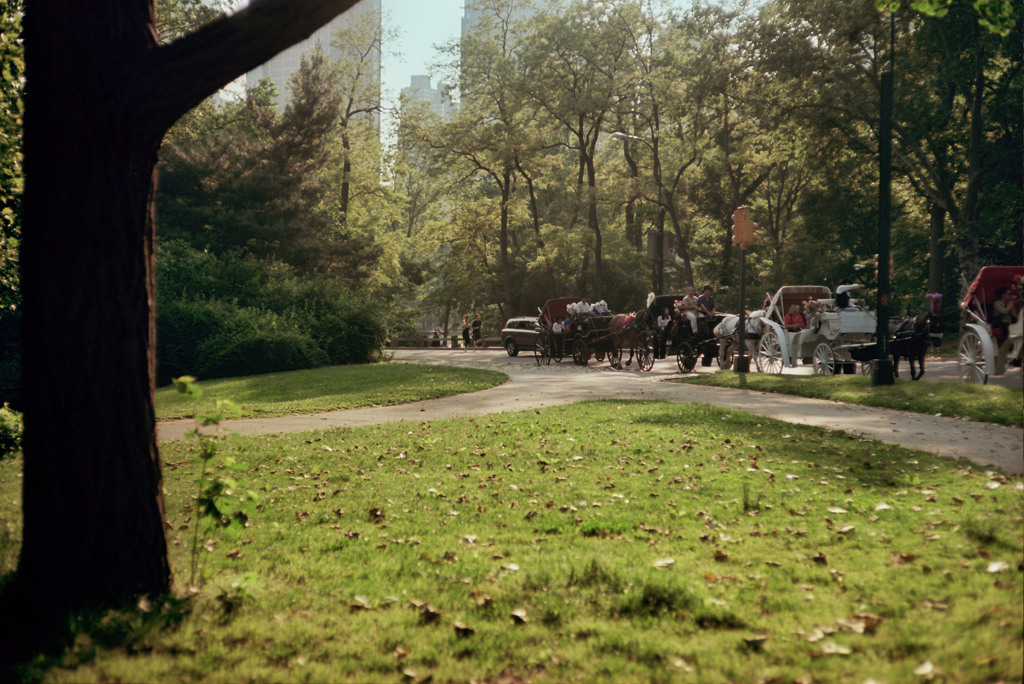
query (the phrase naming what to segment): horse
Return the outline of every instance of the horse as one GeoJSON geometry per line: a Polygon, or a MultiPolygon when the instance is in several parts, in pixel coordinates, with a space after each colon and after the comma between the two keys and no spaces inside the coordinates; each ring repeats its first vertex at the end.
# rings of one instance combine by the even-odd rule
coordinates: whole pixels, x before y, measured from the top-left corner
{"type": "MultiPolygon", "coordinates": [[[[731,363],[730,357],[738,348],[739,316],[735,314],[727,314],[713,327],[713,333],[719,344],[719,366],[724,367],[731,363]]],[[[767,327],[763,320],[765,316],[763,311],[756,311],[747,315],[745,323],[745,345],[747,349],[747,353],[751,358],[755,355],[758,341],[767,327]]]]}
{"type": "Polygon", "coordinates": [[[889,351],[892,356],[894,377],[898,377],[898,366],[901,358],[907,358],[910,367],[911,379],[915,381],[920,379],[925,372],[924,363],[925,354],[930,345],[939,346],[941,341],[941,321],[934,311],[930,310],[912,319],[906,319],[898,324],[892,337],[889,342],[889,351]],[[919,369],[916,374],[914,369],[915,360],[919,369]]]}
{"type": "Polygon", "coordinates": [[[637,311],[629,313],[622,313],[614,315],[609,323],[608,332],[610,338],[612,350],[610,359],[613,367],[618,369],[622,368],[621,356],[624,349],[628,347],[629,353],[625,366],[630,366],[637,350],[637,343],[641,333],[651,330],[647,307],[643,307],[637,311]]]}

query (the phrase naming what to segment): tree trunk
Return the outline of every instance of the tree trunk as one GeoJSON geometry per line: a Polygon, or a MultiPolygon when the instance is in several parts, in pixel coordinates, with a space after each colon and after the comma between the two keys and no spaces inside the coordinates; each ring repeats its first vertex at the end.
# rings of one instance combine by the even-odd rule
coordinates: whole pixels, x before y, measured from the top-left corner
{"type": "Polygon", "coordinates": [[[156,43],[152,0],[93,0],[89,3],[35,0],[26,5],[24,28],[27,82],[24,120],[25,182],[22,247],[24,428],[24,536],[16,577],[3,598],[5,605],[35,620],[80,607],[114,603],[141,594],[166,594],[173,582],[166,549],[160,463],[156,445],[153,400],[155,378],[154,249],[153,190],[157,151],[164,132],[182,114],[237,76],[301,39],[353,4],[356,0],[257,0],[247,9],[162,49],[156,43]]]}
{"type": "Polygon", "coordinates": [[[930,216],[929,257],[928,281],[927,292],[932,293],[943,293],[942,285],[944,265],[944,230],[945,210],[936,203],[932,203],[929,210],[930,216]]]}
{"type": "Polygon", "coordinates": [[[499,240],[500,246],[500,262],[502,285],[503,300],[506,310],[510,312],[514,310],[512,298],[511,279],[511,264],[509,256],[509,206],[511,199],[512,168],[506,164],[503,170],[501,178],[501,199],[499,240]]]}

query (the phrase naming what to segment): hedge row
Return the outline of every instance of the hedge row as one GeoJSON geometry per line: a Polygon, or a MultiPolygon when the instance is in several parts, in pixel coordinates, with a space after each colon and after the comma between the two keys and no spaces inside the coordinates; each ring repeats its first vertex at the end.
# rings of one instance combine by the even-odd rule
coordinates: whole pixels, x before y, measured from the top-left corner
{"type": "Polygon", "coordinates": [[[323,366],[373,362],[381,357],[386,341],[385,326],[375,304],[345,290],[338,281],[328,278],[300,278],[287,268],[247,258],[223,258],[197,251],[179,242],[161,246],[158,256],[158,384],[166,384],[174,377],[187,374],[203,379],[259,374],[323,366]]]}

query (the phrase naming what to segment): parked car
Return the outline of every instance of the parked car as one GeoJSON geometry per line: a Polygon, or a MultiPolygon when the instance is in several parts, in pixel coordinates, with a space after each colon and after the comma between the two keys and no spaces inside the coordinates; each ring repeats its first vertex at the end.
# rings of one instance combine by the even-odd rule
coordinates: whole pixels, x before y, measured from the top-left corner
{"type": "Polygon", "coordinates": [[[507,321],[500,334],[501,343],[507,352],[509,356],[517,356],[521,348],[531,350],[535,348],[539,330],[536,317],[523,316],[511,318],[507,321]]]}

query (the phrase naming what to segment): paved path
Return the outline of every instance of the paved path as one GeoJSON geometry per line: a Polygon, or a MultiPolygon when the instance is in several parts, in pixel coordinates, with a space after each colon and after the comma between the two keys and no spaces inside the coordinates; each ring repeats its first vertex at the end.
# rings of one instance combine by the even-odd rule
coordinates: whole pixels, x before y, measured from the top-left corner
{"type": "MultiPolygon", "coordinates": [[[[393,422],[434,420],[554,406],[590,399],[645,399],[699,403],[736,409],[793,423],[837,429],[874,439],[994,467],[1012,474],[1024,474],[1024,430],[982,423],[777,394],[667,382],[680,376],[673,361],[658,361],[651,373],[611,370],[605,363],[581,369],[568,361],[538,369],[531,357],[509,358],[503,350],[400,349],[393,352],[395,361],[476,367],[497,370],[510,375],[510,381],[498,387],[470,394],[389,407],[360,409],[319,414],[226,421],[223,427],[238,434],[285,433],[393,422]]],[[[174,421],[158,425],[158,438],[162,441],[180,439],[192,425],[191,421],[174,421]]],[[[942,364],[929,364],[925,377],[942,378],[942,364]]]]}

